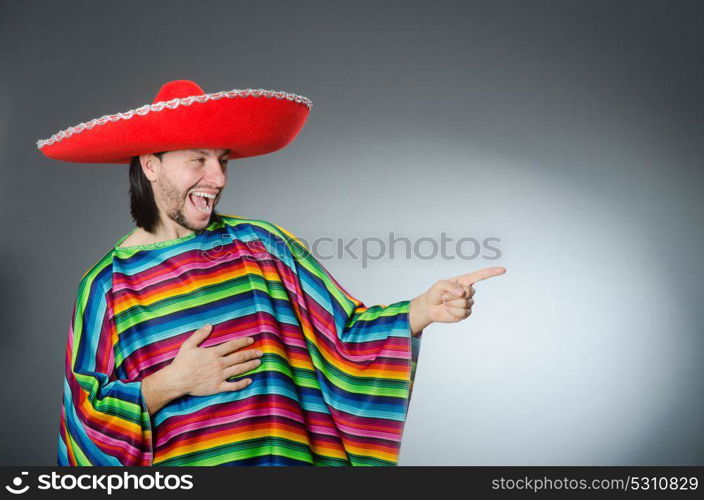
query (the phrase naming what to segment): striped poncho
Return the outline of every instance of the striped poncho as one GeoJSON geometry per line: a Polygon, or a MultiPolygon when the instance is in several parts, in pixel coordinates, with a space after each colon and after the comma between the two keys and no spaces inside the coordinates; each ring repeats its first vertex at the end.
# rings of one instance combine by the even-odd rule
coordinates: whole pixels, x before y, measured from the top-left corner
{"type": "Polygon", "coordinates": [[[422,335],[410,335],[408,300],[368,307],[347,292],[293,234],[270,222],[222,214],[204,230],[161,243],[119,248],[126,235],[81,278],[68,333],[58,447],[58,465],[173,466],[200,465],[319,465],[324,466],[397,465],[422,335]],[[206,396],[181,396],[150,416],[141,391],[141,379],[170,364],[184,340],[208,322],[214,329],[199,347],[208,347],[248,335],[256,340],[249,348],[263,351],[260,367],[227,380],[253,379],[245,389],[206,396]]]}

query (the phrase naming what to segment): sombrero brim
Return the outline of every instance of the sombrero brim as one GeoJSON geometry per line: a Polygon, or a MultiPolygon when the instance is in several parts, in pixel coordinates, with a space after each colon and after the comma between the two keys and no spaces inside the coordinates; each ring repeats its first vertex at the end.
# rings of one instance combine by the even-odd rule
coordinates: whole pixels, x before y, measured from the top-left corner
{"type": "Polygon", "coordinates": [[[262,155],[282,149],[292,141],[303,127],[313,105],[308,98],[288,93],[258,89],[234,90],[192,96],[157,102],[122,113],[104,116],[58,132],[48,139],[37,141],[37,147],[50,159],[82,163],[129,163],[133,156],[164,151],[202,148],[231,149],[230,159],[262,155]]]}

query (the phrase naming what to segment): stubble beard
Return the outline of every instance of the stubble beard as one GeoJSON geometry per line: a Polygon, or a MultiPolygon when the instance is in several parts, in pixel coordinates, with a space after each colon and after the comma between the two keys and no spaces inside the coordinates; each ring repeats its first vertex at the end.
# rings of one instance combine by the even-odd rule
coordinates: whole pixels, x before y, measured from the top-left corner
{"type": "MultiPolygon", "coordinates": [[[[159,190],[166,207],[165,214],[172,220],[178,224],[194,232],[204,229],[204,227],[194,227],[185,216],[184,209],[186,201],[187,192],[181,193],[171,182],[168,178],[164,177],[159,184],[159,190]]],[[[207,225],[210,219],[208,220],[207,225]]]]}

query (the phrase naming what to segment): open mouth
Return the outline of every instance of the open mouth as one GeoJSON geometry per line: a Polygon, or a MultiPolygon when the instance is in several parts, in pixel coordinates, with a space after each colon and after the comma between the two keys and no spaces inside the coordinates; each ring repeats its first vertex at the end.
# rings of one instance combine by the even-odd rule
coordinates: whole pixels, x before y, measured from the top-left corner
{"type": "Polygon", "coordinates": [[[209,214],[212,210],[214,202],[216,195],[199,191],[192,191],[188,197],[197,210],[201,211],[205,214],[209,214]]]}

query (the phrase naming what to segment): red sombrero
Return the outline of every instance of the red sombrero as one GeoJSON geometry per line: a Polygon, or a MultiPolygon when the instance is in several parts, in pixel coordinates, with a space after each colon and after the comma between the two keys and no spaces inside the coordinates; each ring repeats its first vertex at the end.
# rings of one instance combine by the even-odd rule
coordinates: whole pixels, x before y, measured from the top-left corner
{"type": "Polygon", "coordinates": [[[281,149],[290,143],[304,126],[312,106],[309,98],[289,93],[258,89],[234,90],[206,94],[194,81],[176,80],[163,85],[152,103],[126,112],[103,116],[56,133],[48,139],[37,141],[37,146],[47,157],[63,161],[85,163],[129,163],[132,156],[157,152],[200,148],[231,149],[230,159],[262,155],[281,149]]]}

